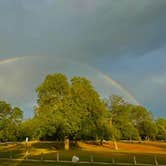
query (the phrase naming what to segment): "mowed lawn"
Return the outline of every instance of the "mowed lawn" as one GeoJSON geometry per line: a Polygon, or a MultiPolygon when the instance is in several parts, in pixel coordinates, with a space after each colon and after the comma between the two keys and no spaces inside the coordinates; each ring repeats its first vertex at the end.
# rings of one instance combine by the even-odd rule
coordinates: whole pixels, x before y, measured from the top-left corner
{"type": "MultiPolygon", "coordinates": [[[[66,163],[57,163],[41,162],[32,162],[26,161],[22,162],[10,161],[0,161],[0,166],[37,166],[35,165],[42,166],[88,166],[86,165],[91,166],[95,166],[95,164],[88,164],[86,163],[87,164],[78,163],[80,164],[66,163]]],[[[104,165],[99,165],[102,166],[104,165]]]]}
{"type": "MultiPolygon", "coordinates": [[[[0,161],[0,166],[37,166],[35,165],[40,166],[96,166],[96,164],[92,164],[90,163],[86,164],[88,163],[83,164],[81,163],[77,164],[73,163],[75,164],[71,163],[57,163],[41,162],[32,162],[26,161],[22,162],[8,161],[0,161]]],[[[101,166],[105,166],[105,164],[97,164],[97,165],[101,166]]],[[[107,166],[114,166],[111,164],[107,164],[107,166]]],[[[117,163],[116,166],[118,166],[117,163]]]]}
{"type": "MultiPolygon", "coordinates": [[[[111,162],[120,163],[133,163],[133,159],[135,155],[137,163],[151,164],[154,163],[154,157],[155,155],[160,165],[161,164],[166,164],[166,142],[140,142],[142,143],[134,142],[131,143],[127,142],[117,142],[119,149],[117,152],[114,148],[113,141],[105,142],[102,147],[96,143],[92,142],[78,142],[76,146],[72,145],[69,151],[63,150],[63,143],[53,142],[40,142],[34,141],[29,144],[28,153],[26,151],[26,143],[16,143],[0,144],[0,158],[25,159],[27,154],[29,159],[33,159],[42,160],[41,162],[36,163],[22,162],[18,162],[0,161],[0,165],[24,165],[30,166],[37,165],[46,166],[44,165],[50,166],[55,165],[53,166],[60,165],[64,166],[69,165],[73,165],[73,164],[57,163],[43,163],[44,160],[57,160],[57,152],[59,155],[59,161],[71,161],[72,156],[75,154],[80,158],[80,161],[89,161],[93,159],[96,162],[104,162],[113,163],[111,162]]],[[[80,164],[83,165],[88,165],[86,164],[80,164]]],[[[78,164],[74,164],[76,166],[78,164]]]]}

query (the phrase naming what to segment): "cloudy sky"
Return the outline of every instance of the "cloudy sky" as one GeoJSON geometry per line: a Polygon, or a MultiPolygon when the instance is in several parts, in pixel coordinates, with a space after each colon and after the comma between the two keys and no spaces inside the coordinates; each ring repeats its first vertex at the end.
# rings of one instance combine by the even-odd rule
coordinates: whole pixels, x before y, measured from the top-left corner
{"type": "MultiPolygon", "coordinates": [[[[104,94],[107,90],[108,86],[101,73],[105,73],[106,75],[110,76],[119,83],[140,103],[147,107],[156,117],[161,116],[166,116],[166,85],[166,18],[166,0],[0,0],[0,94],[0,99],[4,99],[8,100],[12,103],[20,105],[20,101],[17,95],[22,99],[22,107],[27,108],[31,106],[32,101],[22,98],[26,95],[34,99],[34,94],[30,93],[33,88],[42,80],[44,74],[49,72],[64,71],[71,76],[77,70],[79,74],[87,76],[95,80],[97,86],[104,94]],[[17,57],[26,57],[27,58],[5,63],[1,60],[17,57]],[[76,64],[64,65],[68,59],[76,64]],[[86,65],[91,67],[90,71],[86,69],[86,65]],[[102,80],[104,85],[106,88],[102,88],[102,80]],[[100,75],[96,70],[101,71],[100,75]],[[38,56],[34,60],[33,56],[38,56]],[[61,61],[58,59],[66,59],[61,61]],[[81,68],[78,64],[82,64],[81,68]]],[[[122,92],[122,95],[129,95],[122,92]]],[[[117,89],[116,85],[113,89],[117,89]]]]}

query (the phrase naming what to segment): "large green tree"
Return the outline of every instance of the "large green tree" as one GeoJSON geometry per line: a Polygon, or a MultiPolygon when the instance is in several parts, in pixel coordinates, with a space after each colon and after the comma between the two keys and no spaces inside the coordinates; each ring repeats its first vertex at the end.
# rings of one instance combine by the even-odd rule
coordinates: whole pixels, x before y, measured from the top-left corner
{"type": "Polygon", "coordinates": [[[0,140],[3,141],[14,141],[19,139],[20,135],[20,128],[23,116],[23,113],[21,109],[17,107],[13,107],[9,104],[4,101],[0,101],[0,140]]]}
{"type": "Polygon", "coordinates": [[[72,85],[71,86],[71,92],[72,100],[74,103],[75,108],[80,116],[81,116],[80,123],[80,128],[77,136],[82,138],[89,139],[96,139],[98,138],[102,140],[105,138],[105,139],[109,137],[109,128],[108,121],[109,113],[107,110],[106,106],[102,100],[101,100],[99,95],[92,85],[90,81],[88,79],[80,77],[73,77],[71,81],[72,85]]]}
{"type": "Polygon", "coordinates": [[[38,105],[35,110],[35,118],[37,122],[38,120],[38,127],[36,131],[38,133],[38,137],[41,138],[50,137],[54,137],[56,136],[61,137],[62,133],[64,136],[66,133],[66,118],[65,114],[66,104],[65,106],[66,101],[69,97],[70,93],[70,89],[69,84],[67,78],[64,74],[58,73],[56,74],[46,76],[45,80],[41,84],[36,90],[36,91],[38,95],[38,105]]]}
{"type": "Polygon", "coordinates": [[[160,118],[156,120],[157,132],[157,139],[160,140],[166,140],[166,119],[164,118],[160,118]]]}
{"type": "Polygon", "coordinates": [[[139,137],[138,131],[134,126],[131,120],[130,115],[131,106],[121,97],[119,96],[113,95],[112,97],[111,95],[110,102],[111,100],[110,108],[112,120],[112,124],[121,134],[121,139],[138,139],[139,137]]]}
{"type": "Polygon", "coordinates": [[[35,118],[39,120],[39,124],[40,124],[38,129],[39,137],[42,138],[47,137],[45,138],[51,137],[54,139],[62,139],[66,136],[72,139],[94,139],[99,138],[103,139],[108,135],[108,131],[107,120],[108,112],[104,103],[100,98],[99,94],[97,92],[94,88],[89,80],[85,78],[81,77],[74,77],[71,79],[71,83],[69,83],[66,76],[57,72],[56,74],[50,75],[47,76],[42,84],[36,89],[38,96],[38,105],[36,108],[36,113],[35,118]]]}
{"type": "Polygon", "coordinates": [[[45,80],[44,81],[36,90],[38,97],[38,103],[40,111],[44,110],[47,111],[49,107],[54,107],[58,108],[59,106],[69,94],[69,89],[70,91],[69,84],[67,78],[64,74],[59,73],[55,74],[46,76],[45,80]],[[46,110],[45,109],[46,107],[46,110]]]}
{"type": "Polygon", "coordinates": [[[121,139],[139,139],[139,137],[143,139],[155,139],[157,133],[157,129],[152,115],[145,107],[138,105],[133,105],[126,102],[125,101],[123,98],[115,95],[114,95],[109,99],[111,100],[111,104],[109,104],[110,109],[112,118],[112,122],[113,126],[117,128],[120,131],[121,135],[121,139]]]}
{"type": "Polygon", "coordinates": [[[139,105],[137,106],[138,105],[134,106],[136,105],[131,105],[131,109],[130,118],[132,121],[132,122],[137,129],[141,138],[144,139],[155,139],[157,133],[157,129],[155,123],[152,113],[148,111],[145,107],[139,105]]]}

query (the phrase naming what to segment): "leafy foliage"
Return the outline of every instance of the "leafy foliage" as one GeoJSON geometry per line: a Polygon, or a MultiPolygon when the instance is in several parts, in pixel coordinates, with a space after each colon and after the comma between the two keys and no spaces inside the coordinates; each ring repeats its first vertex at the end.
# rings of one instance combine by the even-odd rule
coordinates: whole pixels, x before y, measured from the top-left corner
{"type": "Polygon", "coordinates": [[[144,108],[143,106],[137,105],[132,105],[124,101],[123,98],[122,98],[118,96],[112,96],[110,100],[111,100],[111,105],[110,109],[112,117],[112,122],[115,127],[120,131],[121,135],[121,139],[132,139],[136,140],[140,138],[144,140],[147,139],[155,139],[157,132],[157,128],[155,124],[155,122],[151,113],[144,108]]]}
{"type": "Polygon", "coordinates": [[[20,127],[22,120],[23,116],[23,112],[17,107],[12,108],[11,105],[3,101],[0,101],[0,140],[3,141],[8,141],[6,140],[13,141],[19,139],[20,133],[20,127]]]}
{"type": "Polygon", "coordinates": [[[25,138],[47,140],[63,140],[67,137],[73,140],[96,140],[100,139],[101,143],[104,139],[109,140],[118,140],[122,139],[127,140],[156,140],[154,139],[162,140],[166,140],[166,119],[161,118],[154,120],[153,115],[145,107],[138,105],[133,105],[127,102],[121,96],[112,95],[109,100],[106,101],[102,100],[99,94],[94,88],[89,80],[83,77],[74,77],[69,81],[65,75],[60,73],[55,73],[47,76],[42,83],[38,86],[36,90],[38,98],[36,107],[35,108],[35,114],[33,118],[23,121],[23,113],[21,109],[17,107],[13,107],[4,101],[0,101],[0,141],[6,141],[25,140],[25,138]]]}
{"type": "Polygon", "coordinates": [[[156,120],[157,132],[157,137],[156,135],[157,139],[162,140],[166,140],[166,119],[162,118],[158,118],[160,119],[156,120]]]}
{"type": "Polygon", "coordinates": [[[39,121],[40,125],[38,127],[38,137],[42,139],[50,139],[48,138],[62,140],[67,136],[71,139],[95,139],[99,138],[103,139],[106,135],[105,132],[109,130],[107,130],[107,118],[108,112],[106,106],[100,98],[99,94],[95,90],[91,84],[91,82],[85,78],[81,77],[73,77],[71,80],[71,84],[67,81],[67,77],[63,74],[57,73],[58,74],[49,75],[45,78],[44,82],[37,88],[38,100],[38,105],[36,109],[36,114],[35,118],[39,121]]]}

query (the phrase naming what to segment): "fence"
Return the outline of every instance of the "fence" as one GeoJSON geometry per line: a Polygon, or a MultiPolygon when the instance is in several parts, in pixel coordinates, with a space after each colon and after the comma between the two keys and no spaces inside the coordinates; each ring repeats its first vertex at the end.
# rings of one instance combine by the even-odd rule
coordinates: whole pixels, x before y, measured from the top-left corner
{"type": "MultiPolygon", "coordinates": [[[[162,166],[166,166],[165,164],[159,164],[158,160],[156,156],[153,157],[153,162],[151,163],[141,163],[137,162],[137,158],[134,154],[132,160],[132,163],[130,159],[130,162],[123,162],[125,163],[118,162],[117,163],[116,158],[112,158],[111,157],[112,161],[113,162],[95,161],[95,159],[93,155],[89,155],[89,161],[79,161],[78,164],[81,163],[92,163],[98,165],[109,165],[107,164],[112,165],[128,165],[145,166],[153,166],[151,165],[160,166],[158,165],[162,166]]],[[[31,156],[31,154],[27,152],[25,152],[25,154],[24,158],[15,158],[14,159],[13,154],[14,153],[10,152],[10,156],[9,154],[8,158],[4,158],[0,157],[0,160],[15,161],[25,161],[29,162],[27,161],[34,162],[42,162],[55,163],[59,162],[57,163],[72,163],[72,161],[67,160],[63,160],[61,156],[61,160],[60,158],[60,154],[61,153],[57,152],[55,158],[57,158],[53,160],[49,159],[46,158],[44,153],[40,152],[42,153],[38,156],[41,158],[36,159],[32,159],[31,156]]]]}
{"type": "MultiPolygon", "coordinates": [[[[0,153],[0,160],[7,160],[12,161],[16,160],[21,161],[48,162],[64,162],[71,163],[72,157],[74,154],[80,158],[80,162],[78,163],[91,163],[96,164],[129,165],[146,165],[148,166],[153,165],[157,166],[159,165],[163,166],[165,165],[166,166],[166,155],[164,151],[160,154],[156,153],[147,153],[147,154],[142,151],[141,153],[135,153],[129,152],[131,153],[120,151],[109,151],[108,153],[100,149],[100,154],[99,152],[98,154],[96,149],[91,151],[92,152],[88,152],[85,150],[81,151],[81,148],[75,146],[75,142],[71,147],[71,149],[66,151],[61,147],[63,147],[63,143],[62,141],[59,145],[59,142],[52,142],[48,141],[48,142],[44,141],[46,142],[33,142],[32,146],[31,146],[27,144],[18,142],[19,143],[2,143],[0,144],[1,148],[0,153]],[[37,155],[36,153],[36,148],[38,153],[37,155]],[[45,150],[47,150],[48,148],[48,152],[44,151],[45,150]],[[43,151],[41,150],[44,149],[43,151]]],[[[99,146],[94,145],[95,148],[99,146]]],[[[93,146],[93,141],[92,143],[90,142],[93,146]]]]}

